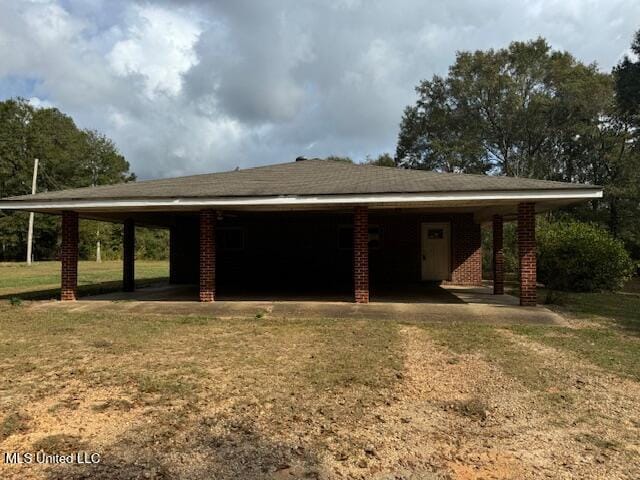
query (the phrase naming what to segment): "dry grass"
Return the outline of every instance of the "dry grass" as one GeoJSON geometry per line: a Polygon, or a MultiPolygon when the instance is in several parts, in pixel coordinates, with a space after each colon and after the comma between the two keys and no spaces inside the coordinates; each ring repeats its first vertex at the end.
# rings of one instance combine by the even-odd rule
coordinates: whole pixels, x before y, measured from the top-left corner
{"type": "MultiPolygon", "coordinates": [[[[1,478],[318,478],[388,478],[392,475],[409,478],[499,478],[592,477],[625,478],[623,471],[638,473],[640,385],[628,376],[576,358],[572,350],[538,341],[539,337],[516,328],[471,325],[409,324],[394,321],[263,319],[252,318],[229,320],[184,316],[63,313],[5,304],[0,307],[0,362],[4,374],[0,379],[0,403],[3,451],[100,452],[103,461],[97,465],[0,465],[1,478]]],[[[561,334],[564,328],[540,327],[561,334]]]]}
{"type": "Polygon", "coordinates": [[[191,316],[69,312],[0,302],[0,450],[57,453],[85,450],[102,454],[99,465],[0,465],[0,478],[72,479],[77,478],[127,479],[132,478],[232,479],[335,478],[413,479],[530,478],[587,478],[630,479],[640,477],[640,379],[637,375],[640,339],[626,320],[635,297],[626,295],[618,317],[606,317],[615,301],[604,302],[601,313],[587,313],[599,302],[581,297],[582,305],[573,305],[568,327],[476,326],[454,318],[451,325],[397,321],[278,319],[254,316],[229,320],[191,316]]]}
{"type": "MultiPolygon", "coordinates": [[[[111,467],[124,467],[124,478],[143,464],[144,470],[169,471],[168,446],[184,457],[216,447],[218,458],[200,478],[237,473],[240,467],[247,477],[259,478],[266,472],[296,461],[313,472],[319,462],[315,457],[327,448],[328,424],[348,424],[373,405],[381,403],[386,393],[399,378],[402,362],[396,324],[388,322],[372,325],[367,322],[272,320],[253,319],[225,321],[195,317],[139,317],[31,312],[28,307],[0,307],[0,327],[9,334],[0,341],[0,358],[5,374],[0,380],[1,411],[16,411],[33,419],[26,429],[8,428],[3,450],[31,450],[48,446],[58,452],[57,440],[71,439],[105,454],[100,470],[106,479],[112,476],[111,467]],[[324,426],[316,425],[306,433],[304,428],[322,420],[324,426]],[[240,463],[229,461],[240,456],[240,463]],[[142,451],[143,459],[134,457],[142,451]]],[[[75,474],[67,468],[49,468],[47,475],[65,477],[75,474]]],[[[17,473],[17,469],[4,465],[4,474],[17,473]]],[[[30,474],[42,474],[41,470],[31,469],[30,474]]]]}

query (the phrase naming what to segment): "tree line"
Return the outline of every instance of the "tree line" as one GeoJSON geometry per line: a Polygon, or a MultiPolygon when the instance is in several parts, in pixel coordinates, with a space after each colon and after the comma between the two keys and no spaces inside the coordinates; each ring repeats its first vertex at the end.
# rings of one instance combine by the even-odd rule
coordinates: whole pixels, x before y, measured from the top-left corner
{"type": "MultiPolygon", "coordinates": [[[[79,129],[71,118],[55,108],[37,108],[24,99],[18,98],[0,102],[0,198],[30,194],[34,159],[39,158],[37,191],[47,191],[134,181],[136,177],[130,170],[130,165],[111,140],[95,130],[79,129]]],[[[120,258],[122,226],[115,224],[83,220],[80,224],[80,258],[95,258],[99,249],[103,258],[120,258]]],[[[25,260],[28,213],[22,212],[0,211],[0,260],[25,260]]],[[[36,214],[34,234],[33,255],[36,260],[52,259],[58,257],[60,220],[57,216],[36,214]]],[[[139,251],[144,256],[154,258],[166,256],[167,247],[166,233],[157,231],[141,231],[137,242],[139,251]]]]}

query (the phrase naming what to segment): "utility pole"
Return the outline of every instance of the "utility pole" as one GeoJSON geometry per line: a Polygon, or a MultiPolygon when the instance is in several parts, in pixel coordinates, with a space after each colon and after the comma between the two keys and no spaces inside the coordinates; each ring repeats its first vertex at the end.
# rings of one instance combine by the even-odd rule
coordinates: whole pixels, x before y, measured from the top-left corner
{"type": "MultiPolygon", "coordinates": [[[[28,231],[27,248],[27,264],[30,265],[32,264],[32,248],[33,236],[34,216],[34,212],[30,212],[29,217],[28,231]]],[[[32,194],[36,193],[37,180],[38,164],[38,160],[36,157],[34,160],[34,166],[32,184],[32,194]]]]}
{"type": "Polygon", "coordinates": [[[96,261],[97,263],[101,263],[101,248],[100,233],[100,229],[98,226],[96,233],[97,240],[96,245],[96,261]]]}

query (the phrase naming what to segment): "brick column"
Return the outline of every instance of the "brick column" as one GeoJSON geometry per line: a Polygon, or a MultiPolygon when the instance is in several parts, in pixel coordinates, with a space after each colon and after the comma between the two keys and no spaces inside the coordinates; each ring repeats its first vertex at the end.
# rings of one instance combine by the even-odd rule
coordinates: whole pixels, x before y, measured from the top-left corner
{"type": "Polygon", "coordinates": [[[525,306],[532,306],[537,304],[536,287],[536,252],[535,229],[535,204],[528,202],[518,204],[518,221],[517,226],[518,248],[520,271],[520,305],[525,306]]]}
{"type": "Polygon", "coordinates": [[[209,210],[204,210],[200,212],[200,257],[199,266],[200,270],[199,279],[200,286],[199,297],[201,302],[213,302],[215,298],[215,227],[216,215],[215,211],[209,210]]]}
{"type": "Polygon", "coordinates": [[[61,263],[61,301],[74,301],[77,297],[78,256],[78,242],[79,238],[78,227],[78,213],[70,211],[62,211],[62,242],[60,255],[61,263]]]}
{"type": "Polygon", "coordinates": [[[135,224],[133,220],[129,219],[124,221],[123,236],[123,291],[128,292],[133,292],[135,288],[135,224]]]}
{"type": "Polygon", "coordinates": [[[369,237],[368,232],[368,207],[364,207],[355,207],[354,212],[354,229],[353,227],[354,237],[353,247],[354,255],[354,294],[356,303],[369,303],[369,277],[368,244],[369,237]]]}
{"type": "Polygon", "coordinates": [[[493,230],[493,293],[496,295],[500,295],[504,294],[504,262],[503,239],[503,217],[500,215],[494,215],[492,220],[493,230]]]}
{"type": "Polygon", "coordinates": [[[451,282],[445,282],[457,285],[470,285],[477,286],[482,285],[482,260],[481,237],[481,224],[475,223],[473,214],[457,214],[452,216],[452,234],[451,248],[452,261],[451,282]]]}

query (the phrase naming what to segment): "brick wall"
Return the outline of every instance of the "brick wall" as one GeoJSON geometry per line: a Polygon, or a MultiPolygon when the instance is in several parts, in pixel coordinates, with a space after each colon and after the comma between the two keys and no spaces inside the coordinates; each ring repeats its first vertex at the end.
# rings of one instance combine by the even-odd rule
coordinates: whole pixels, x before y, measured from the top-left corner
{"type": "Polygon", "coordinates": [[[504,261],[503,238],[503,217],[500,215],[494,215],[492,220],[493,234],[493,293],[496,295],[500,295],[504,294],[504,261]]]}
{"type": "Polygon", "coordinates": [[[62,241],[60,254],[61,264],[61,301],[71,301],[76,300],[77,296],[78,256],[78,242],[79,238],[78,225],[78,213],[65,210],[62,214],[62,241]]]}
{"type": "Polygon", "coordinates": [[[356,303],[369,303],[369,253],[368,242],[369,238],[368,227],[369,223],[367,207],[355,207],[354,211],[353,228],[353,233],[354,237],[353,244],[354,266],[353,270],[354,274],[354,294],[356,303]]]}
{"type": "Polygon", "coordinates": [[[451,279],[450,283],[460,285],[482,285],[482,262],[481,239],[481,225],[474,222],[473,214],[460,214],[452,216],[451,222],[452,226],[452,245],[451,252],[452,258],[451,279]]]}
{"type": "Polygon", "coordinates": [[[535,228],[535,203],[519,203],[518,208],[517,233],[518,243],[518,250],[520,270],[520,304],[524,306],[531,306],[537,304],[536,283],[536,251],[535,228]]]}
{"type": "Polygon", "coordinates": [[[215,231],[216,215],[215,211],[210,210],[200,211],[199,234],[199,250],[200,254],[199,263],[199,298],[201,302],[211,302],[215,300],[215,268],[216,262],[215,231]]]}

